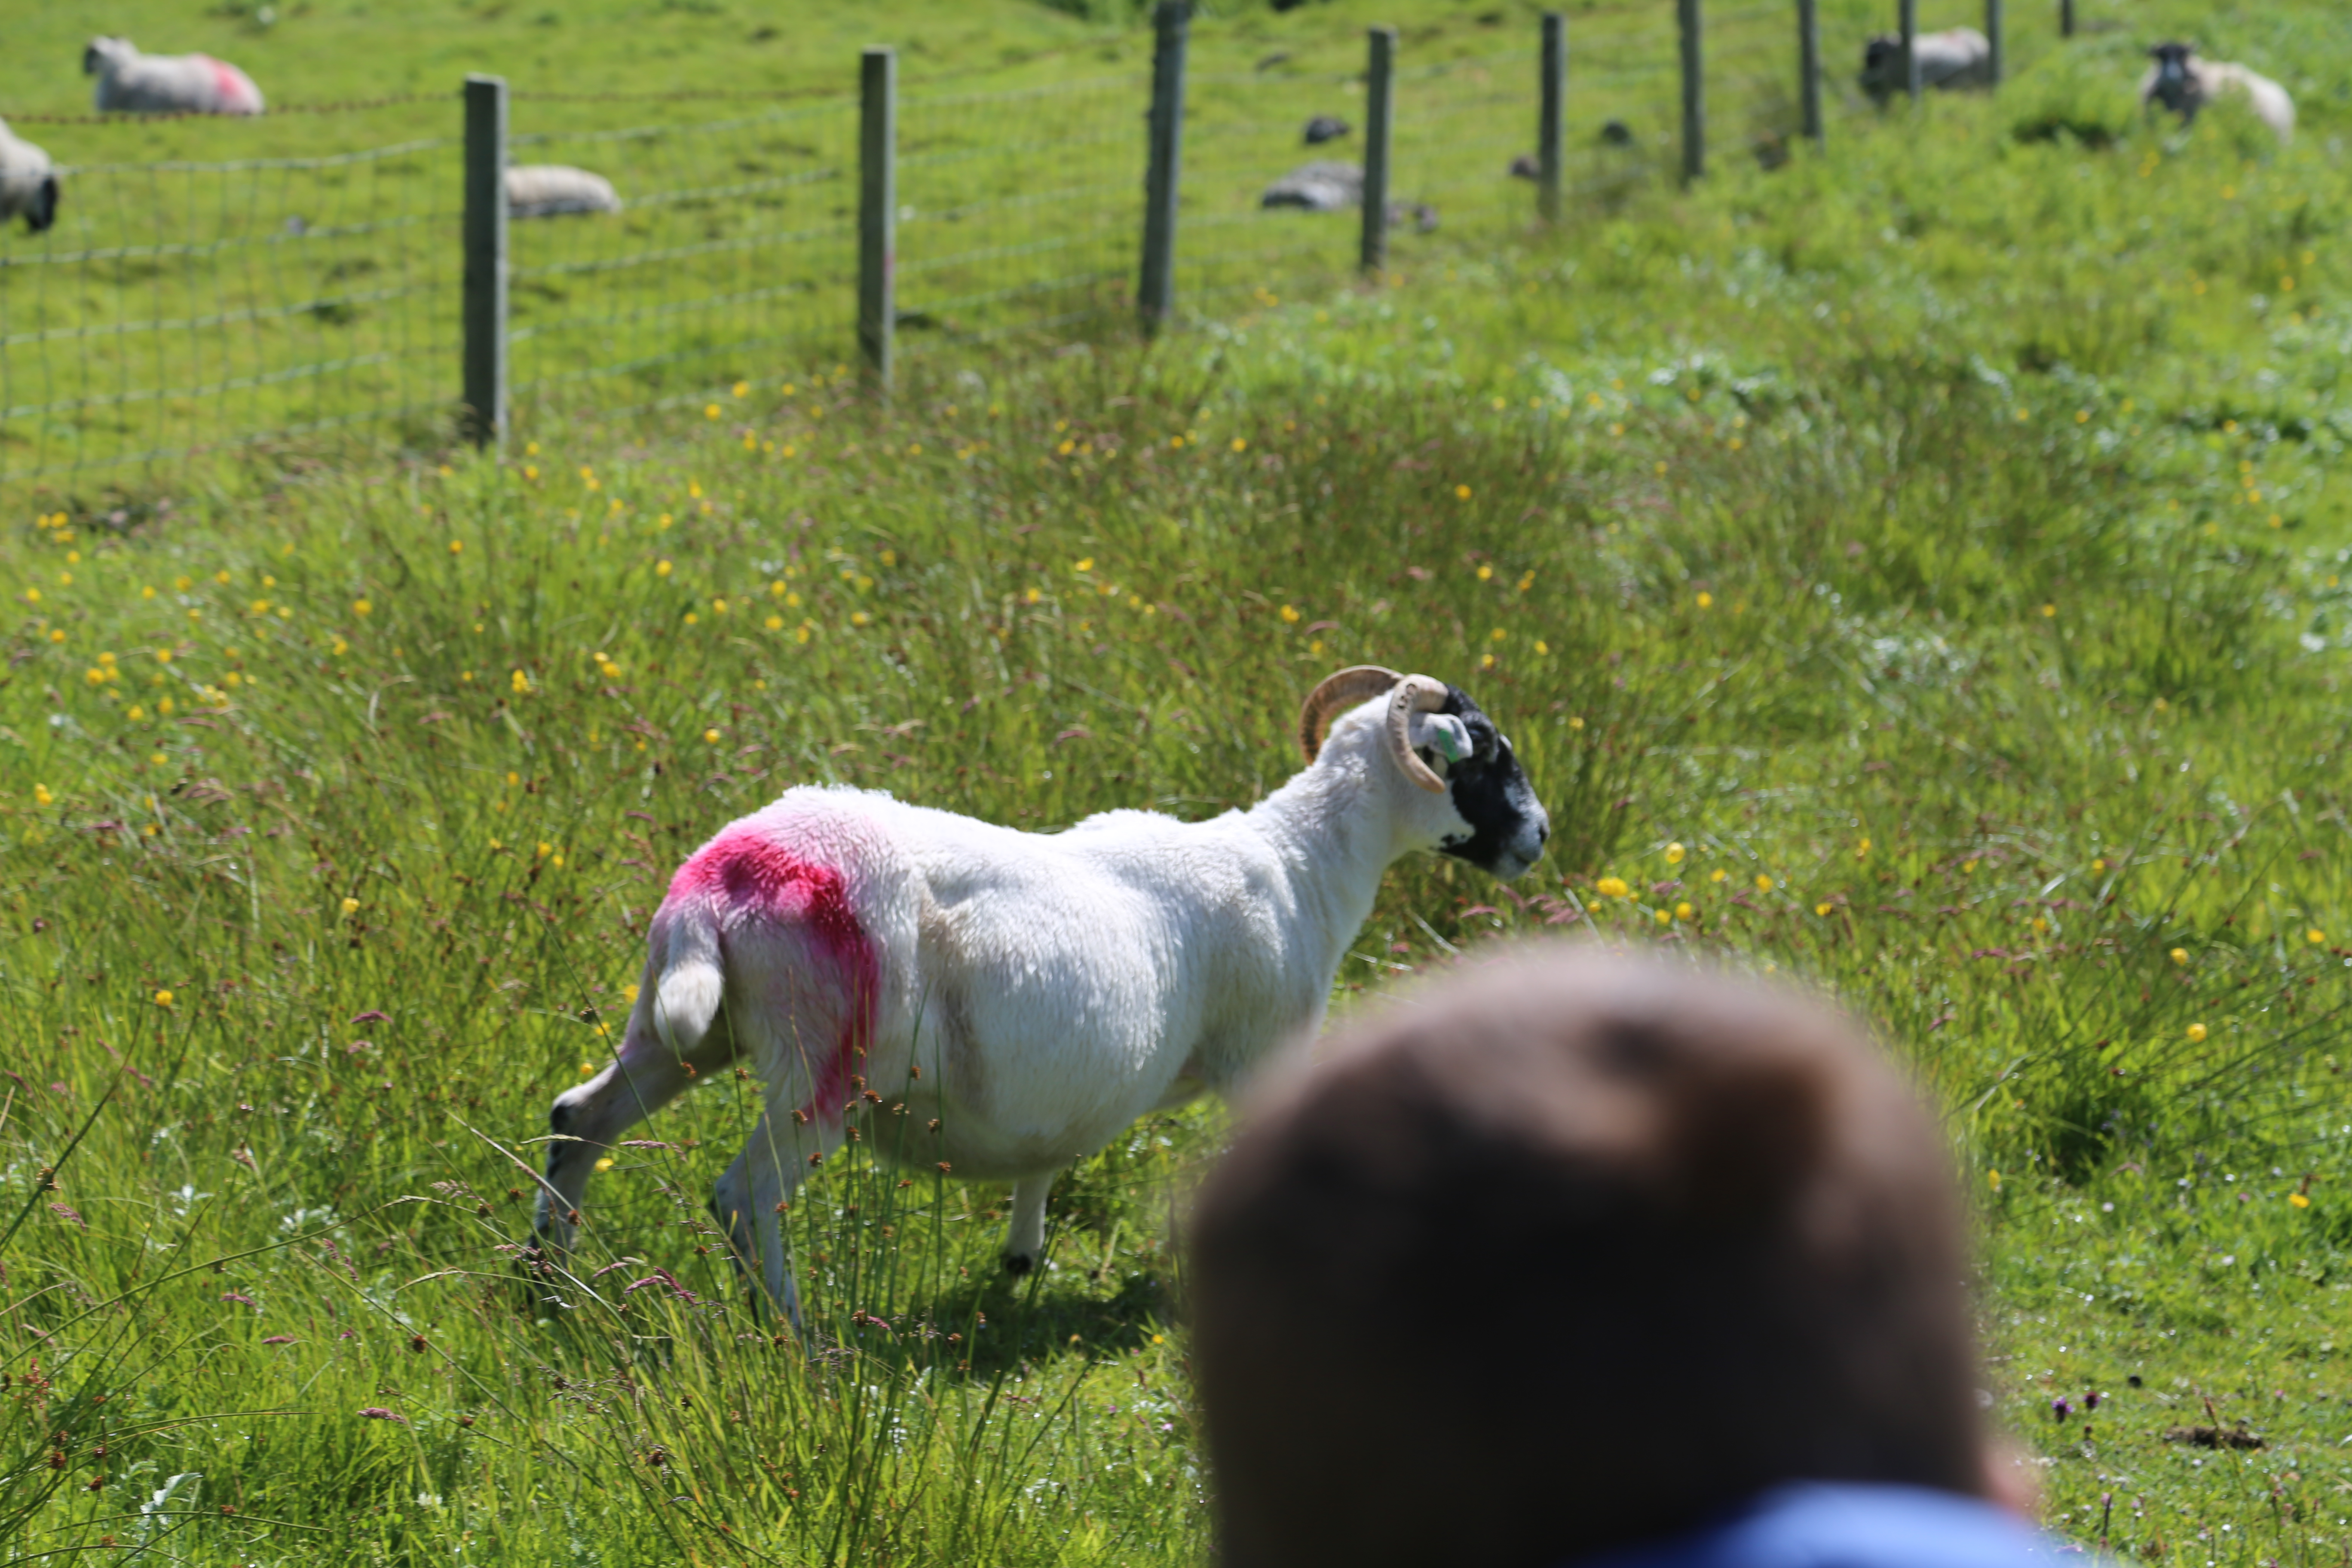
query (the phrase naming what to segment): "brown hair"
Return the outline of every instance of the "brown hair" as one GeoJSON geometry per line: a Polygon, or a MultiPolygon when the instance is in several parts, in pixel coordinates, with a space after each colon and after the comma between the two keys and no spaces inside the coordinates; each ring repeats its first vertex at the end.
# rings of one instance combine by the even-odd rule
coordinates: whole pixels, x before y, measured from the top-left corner
{"type": "Polygon", "coordinates": [[[1942,1135],[1902,1080],[1849,1022],[1788,994],[1699,972],[1542,947],[1438,983],[1348,1032],[1319,1065],[1269,1089],[1200,1198],[1193,1234],[1195,1346],[1227,1568],[1477,1562],[1485,1568],[1543,1564],[1688,1527],[1780,1480],[1898,1481],[1977,1495],[1984,1489],[1958,1209],[1942,1135]]]}

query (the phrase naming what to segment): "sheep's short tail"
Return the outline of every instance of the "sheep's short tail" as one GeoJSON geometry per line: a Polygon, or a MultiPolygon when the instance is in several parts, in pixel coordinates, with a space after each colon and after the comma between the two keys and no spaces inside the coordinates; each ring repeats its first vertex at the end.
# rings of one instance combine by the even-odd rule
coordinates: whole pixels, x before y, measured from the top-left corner
{"type": "Polygon", "coordinates": [[[726,992],[717,912],[707,900],[690,899],[666,906],[656,916],[652,935],[654,1024],[666,1046],[681,1058],[697,1052],[720,1012],[726,992]]]}

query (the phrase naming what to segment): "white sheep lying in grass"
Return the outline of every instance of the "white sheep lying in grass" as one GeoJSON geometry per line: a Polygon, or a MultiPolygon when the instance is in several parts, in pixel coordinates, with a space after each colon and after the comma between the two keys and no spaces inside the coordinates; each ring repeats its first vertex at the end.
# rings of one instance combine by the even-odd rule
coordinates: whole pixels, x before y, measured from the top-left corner
{"type": "Polygon", "coordinates": [[[2208,61],[2198,57],[2192,46],[2174,41],[2155,46],[2150,51],[2155,62],[2142,80],[2139,96],[2143,104],[2160,103],[2190,123],[2205,102],[2227,93],[2243,92],[2256,115],[2284,142],[2292,139],[2296,115],[2292,98],[2282,85],[2238,63],[2208,61]]]}
{"type": "Polygon", "coordinates": [[[1094,816],[1058,834],[1033,835],[848,788],[801,787],[722,830],[680,868],[651,924],[648,962],[615,1061],[556,1100],[537,1228],[551,1252],[568,1249],[593,1163],[624,1131],[688,1087],[745,1058],[765,1085],[764,1110],[746,1147],[717,1183],[712,1206],[740,1260],[797,1322],[797,1296],[776,1222],[781,1204],[846,1137],[900,1167],[1014,1184],[1005,1265],[1023,1273],[1042,1250],[1046,1194],[1057,1172],[1101,1147],[1141,1115],[1236,1085],[1277,1046],[1317,1028],[1336,973],[1392,861],[1414,850],[1439,850],[1509,879],[1539,858],[1549,823],[1507,741],[1466,694],[1433,679],[1360,666],[1326,679],[1307,700],[1299,727],[1307,766],[1254,807],[1195,824],[1131,809],[1094,816]]]}
{"type": "MultiPolygon", "coordinates": [[[[1960,27],[1916,36],[1921,87],[1946,89],[1991,85],[1990,39],[1973,28],[1960,27]]],[[[1874,101],[1884,104],[1891,95],[1906,90],[1903,46],[1899,34],[1879,34],[1867,40],[1860,84],[1874,101]]]]}
{"type": "Polygon", "coordinates": [[[49,228],[54,221],[61,190],[47,151],[17,137],[0,121],[0,224],[17,216],[25,217],[27,232],[37,234],[49,228]]]}
{"type": "MultiPolygon", "coordinates": [[[[1304,164],[1269,184],[1260,197],[1262,209],[1294,208],[1315,212],[1338,212],[1361,205],[1364,177],[1360,165],[1340,161],[1317,161],[1304,164]]],[[[1386,205],[1386,222],[1391,228],[1411,222],[1418,233],[1433,232],[1439,224],[1437,210],[1427,203],[1392,200],[1386,205]]]]}
{"type": "Polygon", "coordinates": [[[249,77],[236,66],[202,54],[172,57],[143,55],[127,39],[101,36],[89,42],[83,61],[83,73],[97,77],[93,101],[100,111],[258,115],[265,110],[262,95],[249,77]]]}
{"type": "Polygon", "coordinates": [[[509,167],[504,176],[510,216],[520,219],[571,214],[606,213],[621,211],[622,204],[609,180],[588,171],[564,165],[523,165],[509,167]]]}

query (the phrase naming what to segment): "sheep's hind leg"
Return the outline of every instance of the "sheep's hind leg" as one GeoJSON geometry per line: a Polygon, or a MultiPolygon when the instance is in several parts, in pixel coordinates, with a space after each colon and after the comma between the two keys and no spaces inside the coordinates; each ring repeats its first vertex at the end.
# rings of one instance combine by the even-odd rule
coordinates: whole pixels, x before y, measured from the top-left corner
{"type": "Polygon", "coordinates": [[[761,1310],[761,1297],[779,1305],[797,1335],[803,1330],[797,1282],[793,1278],[780,1208],[824,1155],[833,1152],[843,1141],[842,1124],[819,1121],[803,1126],[785,1121],[783,1136],[777,1137],[778,1118],[764,1111],[746,1145],[714,1185],[710,1212],[726,1231],[738,1272],[750,1285],[755,1310],[761,1310]]]}
{"type": "Polygon", "coordinates": [[[1019,1179],[1015,1184],[1003,1261],[1006,1271],[1016,1276],[1027,1274],[1035,1265],[1043,1250],[1046,1200],[1058,1170],[1019,1179]]]}

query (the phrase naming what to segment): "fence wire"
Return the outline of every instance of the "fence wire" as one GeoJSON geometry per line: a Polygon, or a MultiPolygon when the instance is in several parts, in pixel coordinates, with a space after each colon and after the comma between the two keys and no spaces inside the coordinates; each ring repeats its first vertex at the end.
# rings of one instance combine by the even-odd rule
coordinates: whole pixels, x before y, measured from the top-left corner
{"type": "Polygon", "coordinates": [[[1131,74],[1016,92],[920,94],[901,100],[898,123],[898,302],[900,353],[919,356],[944,343],[993,340],[1018,333],[1074,333],[1126,318],[1133,297],[1142,216],[1149,78],[1131,74]]]}
{"type": "MultiPolygon", "coordinates": [[[[54,141],[68,195],[50,233],[0,237],[0,484],[121,483],[201,454],[345,439],[430,452],[452,438],[460,382],[462,110],[455,93],[305,108],[303,137],[375,143],[313,156],[77,162],[142,120],[85,115],[17,116],[54,141]]],[[[855,340],[859,109],[855,96],[715,91],[662,94],[513,93],[509,163],[574,165],[611,181],[620,210],[512,222],[509,384],[521,420],[575,407],[654,407],[840,367],[855,340]]],[[[1142,225],[1150,74],[1128,71],[1019,91],[971,91],[938,79],[903,93],[898,110],[897,252],[899,353],[914,358],[1014,336],[1063,341],[1130,330],[1142,225]]],[[[1197,32],[1187,98],[1176,265],[1179,310],[1193,316],[1252,308],[1355,274],[1361,213],[1264,206],[1267,187],[1311,161],[1361,165],[1366,71],[1360,34],[1265,55],[1251,35],[1197,32]],[[1310,146],[1304,134],[1315,116],[1345,122],[1344,133],[1310,146]]],[[[1460,35],[1420,56],[1409,38],[1394,79],[1390,265],[1406,268],[1430,246],[1496,241],[1535,219],[1538,29],[1497,15],[1495,32],[1460,35]]],[[[1679,174],[1680,51],[1671,6],[1634,1],[1571,16],[1562,184],[1570,225],[1679,174]]],[[[1794,0],[1709,6],[1703,47],[1710,163],[1786,160],[1801,131],[1794,0]]],[[[1824,110],[1833,139],[1878,112],[1856,82],[1864,41],[1892,23],[1891,0],[1821,0],[1824,110]]],[[[2012,12],[2007,44],[2011,72],[2059,45],[2054,26],[2012,12]]],[[[166,143],[196,150],[241,145],[236,121],[174,122],[166,143]]],[[[1922,26],[1982,26],[1982,0],[1930,0],[1922,26]]],[[[2094,26],[2125,0],[2080,0],[2094,26]]]]}
{"type": "Polygon", "coordinates": [[[68,194],[49,233],[0,250],[0,483],[65,471],[110,472],[198,452],[365,425],[422,440],[435,436],[457,349],[457,142],[427,138],[332,156],[88,164],[59,171],[68,194]]]}
{"type": "MultiPolygon", "coordinates": [[[[775,364],[822,352],[851,313],[855,282],[857,129],[855,101],[835,99],[702,122],[519,132],[508,138],[510,164],[577,167],[610,181],[621,209],[510,220],[509,375],[518,414],[576,401],[635,405],[695,395],[710,387],[772,379],[775,364]]],[[[529,102],[516,115],[529,124],[529,102]]]]}

